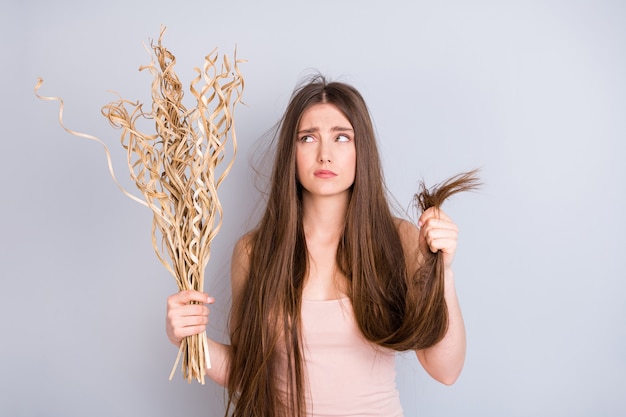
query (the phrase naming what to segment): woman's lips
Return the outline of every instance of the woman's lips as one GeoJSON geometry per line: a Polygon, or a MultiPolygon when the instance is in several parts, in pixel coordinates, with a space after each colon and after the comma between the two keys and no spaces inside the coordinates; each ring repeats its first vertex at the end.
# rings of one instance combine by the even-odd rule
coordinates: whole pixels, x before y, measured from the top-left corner
{"type": "Polygon", "coordinates": [[[337,176],[337,174],[332,171],[328,170],[317,170],[314,172],[314,176],[318,178],[326,179],[327,178],[331,178],[337,176]]]}

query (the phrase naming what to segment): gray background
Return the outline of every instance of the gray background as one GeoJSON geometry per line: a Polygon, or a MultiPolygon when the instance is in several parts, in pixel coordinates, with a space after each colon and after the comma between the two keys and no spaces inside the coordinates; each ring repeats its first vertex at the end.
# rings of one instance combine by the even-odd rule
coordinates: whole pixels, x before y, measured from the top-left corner
{"type": "Polygon", "coordinates": [[[624,253],[626,169],[624,154],[626,126],[626,2],[616,1],[446,1],[316,1],[178,1],[34,2],[13,0],[0,5],[2,108],[2,183],[0,316],[2,321],[0,416],[222,416],[223,391],[212,383],[187,385],[179,371],[171,383],[167,379],[177,351],[166,339],[163,326],[166,296],[176,290],[174,280],[156,260],[150,245],[150,212],[123,196],[109,178],[101,145],[68,135],[57,125],[57,104],[35,100],[32,90],[37,76],[46,78],[41,93],[66,99],[66,123],[71,128],[99,136],[110,145],[119,179],[131,190],[117,132],[99,115],[100,107],[115,98],[108,89],[130,99],[149,100],[150,76],[136,70],[150,59],[141,44],[157,37],[162,23],[169,28],[163,42],[178,57],[177,72],[187,85],[193,70],[214,47],[250,60],[244,65],[246,106],[236,109],[240,151],[235,168],[221,190],[226,222],[215,243],[208,272],[209,290],[218,300],[213,308],[211,336],[225,341],[225,316],[229,307],[228,261],[235,239],[253,224],[257,193],[250,166],[298,81],[313,69],[358,86],[369,104],[379,136],[387,183],[400,208],[407,209],[421,177],[431,184],[463,170],[482,168],[483,191],[456,197],[445,207],[462,229],[455,270],[468,333],[467,363],[455,386],[444,387],[426,377],[411,353],[400,356],[398,381],[406,416],[626,416],[626,294],[624,253]]]}

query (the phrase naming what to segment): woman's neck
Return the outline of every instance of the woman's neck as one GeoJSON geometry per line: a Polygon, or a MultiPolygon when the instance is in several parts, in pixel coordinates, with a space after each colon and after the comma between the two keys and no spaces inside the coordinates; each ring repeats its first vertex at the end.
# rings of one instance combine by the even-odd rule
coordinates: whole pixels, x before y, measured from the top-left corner
{"type": "Polygon", "coordinates": [[[305,234],[308,238],[316,236],[329,238],[328,237],[332,236],[338,240],[343,231],[346,217],[349,195],[347,192],[336,196],[326,196],[322,197],[309,194],[305,191],[302,196],[303,212],[303,226],[305,234]]]}
{"type": "Polygon", "coordinates": [[[302,298],[308,300],[327,300],[345,297],[348,292],[348,283],[337,267],[336,261],[338,245],[344,229],[348,203],[349,194],[322,197],[309,194],[305,192],[303,196],[303,225],[308,254],[309,266],[303,287],[302,298]]]}

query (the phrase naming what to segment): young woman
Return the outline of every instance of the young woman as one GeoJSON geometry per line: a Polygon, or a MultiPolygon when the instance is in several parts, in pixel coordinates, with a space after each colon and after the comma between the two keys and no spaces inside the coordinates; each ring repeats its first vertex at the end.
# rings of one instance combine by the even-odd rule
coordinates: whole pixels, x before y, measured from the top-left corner
{"type": "MultiPolygon", "coordinates": [[[[429,208],[420,216],[417,227],[407,221],[392,216],[386,197],[373,126],[363,97],[351,86],[317,77],[295,91],[281,121],[268,201],[265,213],[257,228],[242,237],[234,248],[231,272],[233,304],[230,321],[230,346],[210,341],[210,356],[213,367],[207,371],[209,377],[228,388],[229,406],[233,416],[402,416],[402,410],[395,384],[394,351],[414,350],[422,366],[435,380],[451,385],[460,374],[465,358],[465,329],[455,290],[452,262],[457,244],[457,227],[443,211],[429,208]],[[432,286],[420,278],[430,251],[443,253],[444,290],[433,296],[432,286]]],[[[168,297],[166,329],[170,341],[178,346],[183,338],[205,330],[213,297],[188,290],[168,297]]]]}

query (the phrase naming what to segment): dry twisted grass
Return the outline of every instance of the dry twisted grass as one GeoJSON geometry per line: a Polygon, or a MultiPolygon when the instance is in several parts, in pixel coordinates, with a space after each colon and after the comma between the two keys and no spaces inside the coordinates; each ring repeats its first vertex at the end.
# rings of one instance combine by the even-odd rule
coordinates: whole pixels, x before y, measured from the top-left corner
{"type": "MultiPolygon", "coordinates": [[[[203,68],[194,68],[198,75],[191,83],[190,90],[196,101],[196,107],[188,109],[182,104],[183,94],[182,84],[174,71],[175,57],[161,43],[166,28],[162,28],[157,44],[152,46],[153,57],[151,63],[139,69],[149,71],[153,77],[152,87],[152,109],[148,112],[144,111],[141,103],[120,99],[103,107],[102,113],[114,127],[122,129],[121,142],[127,153],[127,161],[131,177],[144,197],[142,200],[125,191],[115,179],[108,149],[104,143],[95,137],[67,129],[62,120],[63,102],[59,97],[41,97],[37,92],[44,80],[39,79],[34,91],[40,99],[60,101],[59,120],[65,130],[75,135],[98,141],[105,147],[111,176],[125,194],[151,209],[153,213],[152,244],[159,260],[175,278],[180,290],[204,290],[204,271],[210,256],[210,244],[220,229],[223,215],[217,192],[218,188],[231,169],[236,151],[236,137],[233,122],[233,109],[240,100],[245,83],[237,65],[243,61],[235,59],[233,66],[225,55],[218,69],[218,56],[215,50],[205,57],[203,68]],[[156,133],[147,135],[136,127],[140,119],[154,120],[156,133]],[[216,170],[224,161],[229,139],[232,144],[232,157],[221,171],[216,170]]],[[[204,384],[205,369],[211,367],[205,333],[183,339],[170,379],[173,375],[181,356],[184,377],[190,382],[194,378],[204,384]]]]}

